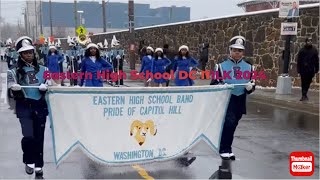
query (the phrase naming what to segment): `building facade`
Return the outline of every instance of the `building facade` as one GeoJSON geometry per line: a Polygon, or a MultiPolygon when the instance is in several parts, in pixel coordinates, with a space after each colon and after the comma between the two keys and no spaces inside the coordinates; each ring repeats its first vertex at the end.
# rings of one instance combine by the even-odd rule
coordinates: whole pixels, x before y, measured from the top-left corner
{"type": "MultiPolygon", "coordinates": [[[[52,25],[52,34],[57,37],[75,36],[75,28],[81,24],[86,27],[89,32],[98,33],[103,33],[103,27],[102,6],[101,2],[81,1],[75,3],[51,2],[51,20],[50,17],[50,3],[47,1],[42,1],[40,6],[40,0],[29,1],[26,2],[27,25],[30,30],[28,33],[32,38],[34,33],[37,38],[40,34],[40,20],[42,16],[43,35],[46,37],[50,36],[51,32],[51,23],[52,25]],[[74,13],[78,11],[83,11],[83,13],[74,13]]],[[[135,3],[134,7],[135,19],[135,28],[141,27],[178,22],[190,20],[190,7],[163,7],[152,9],[149,4],[141,4],[135,3]]],[[[118,30],[127,29],[129,28],[128,23],[128,3],[108,2],[105,8],[107,32],[118,30]]]]}
{"type": "MultiPolygon", "coordinates": [[[[247,12],[251,12],[264,10],[271,9],[279,8],[279,4],[280,0],[245,0],[238,4],[237,5],[237,6],[243,8],[244,11],[247,12]]],[[[310,4],[315,3],[319,3],[319,0],[299,0],[299,5],[310,4]]]]}

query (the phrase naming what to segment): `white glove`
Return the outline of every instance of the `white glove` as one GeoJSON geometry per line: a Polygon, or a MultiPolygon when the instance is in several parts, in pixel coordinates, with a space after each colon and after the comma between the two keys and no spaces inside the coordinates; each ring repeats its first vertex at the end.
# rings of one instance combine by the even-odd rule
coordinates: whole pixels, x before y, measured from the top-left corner
{"type": "Polygon", "coordinates": [[[247,91],[251,91],[253,87],[252,85],[246,85],[245,87],[247,91]]]}
{"type": "Polygon", "coordinates": [[[11,85],[10,89],[12,89],[14,91],[20,91],[21,90],[21,86],[18,84],[14,84],[12,85],[11,85]]]}
{"type": "Polygon", "coordinates": [[[122,56],[118,55],[116,57],[117,60],[121,59],[121,57],[122,56]]]}
{"type": "Polygon", "coordinates": [[[151,81],[151,78],[150,78],[146,81],[149,82],[151,81]]]}
{"type": "Polygon", "coordinates": [[[141,73],[136,73],[136,75],[139,75],[141,73]]]}
{"type": "Polygon", "coordinates": [[[47,80],[46,83],[46,85],[51,86],[52,86],[52,81],[51,80],[47,80]]]}
{"type": "Polygon", "coordinates": [[[39,90],[42,91],[46,91],[48,89],[47,86],[48,85],[42,84],[39,86],[39,90]]]}

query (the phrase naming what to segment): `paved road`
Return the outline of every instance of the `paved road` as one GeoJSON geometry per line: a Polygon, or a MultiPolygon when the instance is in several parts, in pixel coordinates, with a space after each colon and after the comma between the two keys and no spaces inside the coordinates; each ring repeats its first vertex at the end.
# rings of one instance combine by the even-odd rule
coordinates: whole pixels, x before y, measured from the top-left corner
{"type": "MultiPolygon", "coordinates": [[[[311,114],[299,113],[293,111],[252,102],[248,103],[248,115],[244,116],[239,125],[237,130],[233,148],[238,160],[231,163],[232,175],[233,178],[262,178],[266,179],[275,178],[284,178],[288,179],[293,178],[289,172],[289,154],[294,151],[312,151],[315,156],[316,167],[314,175],[306,178],[316,179],[319,175],[319,117],[311,114]]],[[[140,179],[153,177],[155,179],[171,178],[180,179],[201,178],[206,179],[216,172],[221,164],[221,160],[218,155],[211,152],[205,143],[199,143],[193,152],[199,155],[194,163],[188,167],[181,167],[174,161],[141,165],[140,167],[109,167],[95,162],[85,156],[81,150],[76,150],[57,168],[53,161],[53,156],[50,125],[48,120],[47,125],[45,141],[45,158],[44,177],[52,179],[68,179],[72,178],[101,179],[140,179]]],[[[22,135],[19,122],[4,102],[3,96],[1,96],[0,103],[0,140],[1,144],[0,153],[0,179],[5,178],[29,179],[33,177],[24,174],[24,166],[22,162],[22,152],[20,147],[20,143],[22,135]]],[[[0,88],[2,93],[4,87],[5,73],[5,63],[0,63],[1,67],[1,71],[0,88]]],[[[129,83],[128,84],[135,85],[139,85],[142,83],[129,83]]]]}

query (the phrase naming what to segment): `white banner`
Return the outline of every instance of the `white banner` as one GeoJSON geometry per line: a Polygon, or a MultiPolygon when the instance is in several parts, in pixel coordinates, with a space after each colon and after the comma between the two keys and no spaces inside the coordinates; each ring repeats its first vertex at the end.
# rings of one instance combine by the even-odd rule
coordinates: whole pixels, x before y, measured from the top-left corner
{"type": "Polygon", "coordinates": [[[118,165],[168,160],[179,157],[187,152],[201,139],[205,140],[214,152],[218,152],[221,133],[225,115],[231,92],[233,87],[229,85],[222,86],[203,86],[159,88],[129,87],[131,88],[86,88],[56,87],[50,88],[47,94],[47,98],[52,126],[52,130],[55,159],[57,165],[78,145],[91,157],[103,163],[111,165],[118,165]]]}
{"type": "Polygon", "coordinates": [[[279,6],[279,17],[286,18],[299,17],[299,0],[281,0],[279,6]]]}

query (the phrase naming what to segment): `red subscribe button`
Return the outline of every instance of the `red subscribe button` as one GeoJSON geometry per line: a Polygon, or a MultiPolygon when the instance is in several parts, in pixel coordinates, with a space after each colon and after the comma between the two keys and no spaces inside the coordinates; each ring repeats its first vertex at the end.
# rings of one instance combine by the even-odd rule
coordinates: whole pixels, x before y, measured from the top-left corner
{"type": "Polygon", "coordinates": [[[289,159],[290,163],[290,171],[291,175],[296,176],[312,176],[314,172],[314,156],[312,152],[292,152],[290,155],[289,159]]]}

